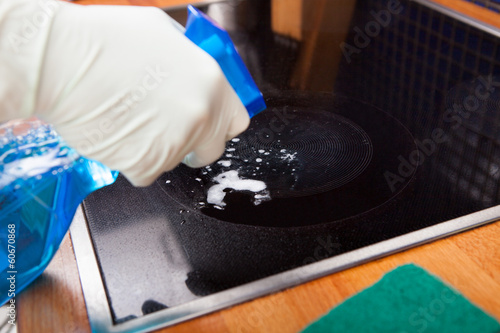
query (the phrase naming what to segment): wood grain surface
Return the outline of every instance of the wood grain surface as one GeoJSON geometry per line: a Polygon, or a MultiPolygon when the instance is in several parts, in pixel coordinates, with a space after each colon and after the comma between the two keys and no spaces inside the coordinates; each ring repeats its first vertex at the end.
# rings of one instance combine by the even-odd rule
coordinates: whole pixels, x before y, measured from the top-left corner
{"type": "MultiPolygon", "coordinates": [[[[492,224],[375,261],[344,271],[265,297],[261,298],[159,331],[164,333],[201,332],[297,332],[342,301],[374,283],[390,270],[405,263],[414,263],[426,269],[454,287],[471,301],[500,321],[500,236],[500,221],[492,224]]],[[[44,274],[30,287],[18,297],[18,332],[23,333],[37,332],[41,333],[48,332],[53,333],[90,332],[75,259],[70,238],[67,236],[56,255],[44,274]]],[[[459,0],[434,0],[460,12],[500,28],[500,16],[478,6],[459,0]]],[[[76,2],[84,4],[148,5],[162,7],[185,3],[185,0],[84,0],[76,2]]]]}

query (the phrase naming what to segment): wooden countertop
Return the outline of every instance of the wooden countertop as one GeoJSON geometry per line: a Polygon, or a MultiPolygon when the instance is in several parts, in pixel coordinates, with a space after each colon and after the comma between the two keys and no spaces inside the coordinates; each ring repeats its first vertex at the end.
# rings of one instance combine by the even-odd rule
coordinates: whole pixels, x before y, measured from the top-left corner
{"type": "MultiPolygon", "coordinates": [[[[294,332],[298,331],[342,301],[374,283],[390,270],[405,263],[414,263],[434,274],[457,289],[471,301],[500,321],[500,236],[500,221],[479,228],[375,261],[344,271],[330,275],[279,293],[264,297],[159,331],[165,333],[200,332],[294,332]]],[[[19,333],[30,332],[90,332],[86,311],[70,237],[67,236],[58,252],[44,274],[34,284],[18,297],[18,329],[19,333]]],[[[435,0],[435,2],[445,5],[495,26],[500,27],[500,16],[470,3],[459,0],[435,0]]],[[[149,5],[161,7],[185,3],[185,0],[84,0],[78,2],[84,4],[114,4],[149,5]]]]}

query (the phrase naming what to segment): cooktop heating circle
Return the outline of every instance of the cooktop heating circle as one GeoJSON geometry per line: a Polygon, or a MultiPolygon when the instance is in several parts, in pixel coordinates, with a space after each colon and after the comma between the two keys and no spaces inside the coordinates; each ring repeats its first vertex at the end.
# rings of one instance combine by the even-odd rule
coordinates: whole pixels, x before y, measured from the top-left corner
{"type": "Polygon", "coordinates": [[[289,97],[277,100],[267,100],[268,109],[253,118],[250,126],[243,134],[227,143],[224,155],[212,165],[199,169],[192,169],[182,165],[171,172],[164,174],[158,181],[164,192],[178,202],[182,208],[219,221],[258,226],[277,227],[301,227],[319,224],[351,220],[382,210],[406,193],[414,178],[417,166],[403,175],[398,174],[399,165],[404,159],[419,153],[413,137],[404,125],[384,111],[365,103],[342,97],[328,95],[323,99],[312,97],[294,99],[289,97]]]}
{"type": "MultiPolygon", "coordinates": [[[[373,155],[373,146],[369,136],[359,125],[344,117],[330,112],[310,110],[306,108],[294,108],[291,112],[293,121],[273,128],[269,128],[269,117],[258,117],[253,120],[248,130],[226,146],[226,152],[219,163],[215,163],[202,177],[208,180],[220,173],[229,170],[238,170],[240,177],[247,179],[257,179],[265,181],[272,198],[282,197],[305,196],[328,191],[345,185],[361,174],[369,164],[373,155]]],[[[275,108],[274,112],[283,112],[279,108],[275,108]]]]}

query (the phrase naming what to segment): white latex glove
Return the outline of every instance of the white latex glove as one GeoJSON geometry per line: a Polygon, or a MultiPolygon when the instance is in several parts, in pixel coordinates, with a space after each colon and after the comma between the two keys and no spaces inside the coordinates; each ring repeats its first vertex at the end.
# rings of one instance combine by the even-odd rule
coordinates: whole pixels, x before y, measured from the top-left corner
{"type": "Polygon", "coordinates": [[[172,169],[183,160],[188,166],[199,167],[214,162],[223,152],[226,141],[242,132],[248,126],[249,118],[245,108],[228,82],[215,60],[187,39],[175,21],[156,8],[120,6],[82,6],[50,0],[0,0],[0,67],[2,78],[0,85],[0,121],[34,115],[52,124],[67,143],[86,157],[100,161],[112,169],[121,171],[136,187],[151,184],[161,173],[172,169]]]}

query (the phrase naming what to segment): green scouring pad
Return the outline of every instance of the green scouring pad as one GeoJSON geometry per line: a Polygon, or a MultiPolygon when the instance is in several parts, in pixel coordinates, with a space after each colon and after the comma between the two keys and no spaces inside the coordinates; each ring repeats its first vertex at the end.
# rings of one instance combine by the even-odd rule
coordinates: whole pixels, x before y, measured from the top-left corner
{"type": "Polygon", "coordinates": [[[367,332],[430,333],[434,332],[445,333],[500,333],[500,324],[491,316],[481,310],[456,291],[446,285],[437,278],[431,275],[421,268],[412,264],[408,264],[397,268],[384,276],[379,282],[348,299],[333,309],[327,314],[306,328],[303,333],[324,332],[367,332]]]}

